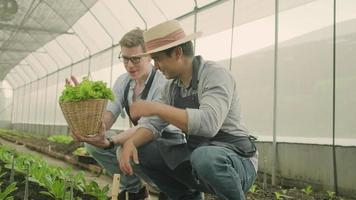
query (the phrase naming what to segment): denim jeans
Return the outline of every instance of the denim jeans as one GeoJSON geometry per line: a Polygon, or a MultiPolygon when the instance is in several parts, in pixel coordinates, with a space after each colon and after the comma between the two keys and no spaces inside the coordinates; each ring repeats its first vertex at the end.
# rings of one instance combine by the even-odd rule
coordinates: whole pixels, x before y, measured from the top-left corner
{"type": "Polygon", "coordinates": [[[121,173],[116,155],[117,148],[120,148],[120,146],[116,146],[115,148],[109,150],[105,150],[86,143],[85,142],[85,147],[88,153],[91,154],[96,161],[111,175],[116,174],[120,174],[120,191],[125,190],[129,192],[137,193],[143,186],[143,184],[138,176],[134,174],[130,176],[124,175],[121,173]]]}
{"type": "Polygon", "coordinates": [[[206,192],[217,195],[220,199],[227,200],[245,200],[245,194],[253,184],[256,177],[256,173],[253,165],[250,159],[241,157],[231,150],[223,147],[215,146],[204,146],[194,149],[191,155],[190,160],[183,163],[173,170],[168,167],[159,152],[157,143],[149,143],[139,148],[139,154],[140,166],[143,172],[158,186],[160,190],[166,193],[172,200],[202,200],[201,192],[206,192]]]}

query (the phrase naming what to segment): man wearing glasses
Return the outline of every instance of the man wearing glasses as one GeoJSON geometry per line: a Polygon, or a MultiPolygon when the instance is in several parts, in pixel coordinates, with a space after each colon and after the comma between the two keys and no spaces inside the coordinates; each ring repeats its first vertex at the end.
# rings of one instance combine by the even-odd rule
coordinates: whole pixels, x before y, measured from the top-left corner
{"type": "MultiPolygon", "coordinates": [[[[143,57],[133,57],[131,56],[145,52],[145,48],[143,36],[143,30],[136,28],[123,36],[119,43],[121,48],[121,52],[119,58],[123,63],[127,72],[117,78],[113,88],[115,96],[115,101],[108,103],[107,109],[104,114],[104,117],[100,132],[96,135],[92,137],[86,137],[73,133],[73,137],[80,141],[84,141],[87,150],[110,174],[121,173],[119,199],[142,200],[148,198],[148,192],[141,180],[136,174],[130,175],[124,175],[119,170],[119,163],[116,154],[119,153],[120,145],[122,144],[135,133],[138,120],[134,120],[130,117],[129,106],[135,101],[139,99],[152,101],[159,99],[162,88],[167,81],[162,73],[155,70],[151,63],[151,59],[149,56],[143,57]],[[135,126],[118,134],[108,131],[112,126],[120,114],[124,114],[123,110],[124,108],[131,121],[135,126]]],[[[135,172],[149,182],[141,172],[137,171],[135,172]]],[[[159,199],[166,199],[164,194],[160,193],[159,199]]],[[[71,77],[74,84],[78,83],[75,77],[71,77]]]]}

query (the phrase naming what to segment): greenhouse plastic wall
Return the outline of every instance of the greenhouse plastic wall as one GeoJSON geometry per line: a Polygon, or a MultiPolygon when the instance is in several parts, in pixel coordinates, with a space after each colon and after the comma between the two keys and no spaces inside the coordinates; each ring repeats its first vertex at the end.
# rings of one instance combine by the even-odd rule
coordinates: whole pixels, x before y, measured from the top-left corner
{"type": "MultiPolygon", "coordinates": [[[[64,79],[72,75],[81,78],[88,75],[94,80],[102,80],[112,86],[117,77],[125,72],[123,64],[116,59],[121,50],[117,45],[119,39],[127,31],[137,26],[143,28],[152,26],[167,19],[179,18],[187,33],[202,31],[205,35],[196,41],[196,54],[202,54],[206,60],[216,60],[225,68],[230,70],[237,81],[244,121],[249,129],[259,140],[260,171],[278,176],[280,181],[292,181],[296,184],[307,183],[332,190],[336,188],[339,192],[356,196],[356,179],[347,172],[355,168],[356,125],[356,97],[353,93],[356,82],[356,58],[353,54],[356,47],[356,15],[354,10],[356,2],[352,0],[337,1],[336,8],[333,1],[321,0],[290,0],[278,1],[278,21],[276,21],[275,0],[253,1],[249,0],[207,1],[183,1],[173,9],[165,0],[156,0],[157,5],[133,0],[133,4],[144,20],[144,22],[127,1],[113,1],[108,0],[99,2],[91,8],[91,12],[82,17],[73,27],[76,35],[63,35],[47,45],[46,50],[55,52],[61,59],[38,54],[29,56],[26,61],[43,73],[45,65],[51,66],[46,73],[36,80],[30,80],[20,71],[13,75],[26,82],[13,89],[13,108],[9,107],[3,111],[3,102],[0,113],[1,121],[11,121],[14,129],[48,135],[69,132],[58,104],[58,98],[64,87],[64,79]],[[334,42],[334,8],[336,12],[336,38],[334,42]],[[336,145],[336,158],[333,157],[332,143],[336,145]],[[272,144],[274,133],[277,145],[275,150],[272,144]],[[61,67],[57,70],[53,60],[57,60],[61,67]],[[275,151],[276,159],[272,159],[275,151]],[[276,46],[276,31],[278,42],[276,46]],[[332,164],[335,158],[336,165],[332,164]]],[[[121,130],[129,128],[128,119],[119,117],[112,129],[121,130]]],[[[11,97],[6,103],[12,102],[11,97]]]]}

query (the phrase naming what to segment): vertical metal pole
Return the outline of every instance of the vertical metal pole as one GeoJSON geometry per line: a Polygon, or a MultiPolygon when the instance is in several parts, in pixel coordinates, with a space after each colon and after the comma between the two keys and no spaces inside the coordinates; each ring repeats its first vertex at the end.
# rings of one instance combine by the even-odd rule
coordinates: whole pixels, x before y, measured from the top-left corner
{"type": "Polygon", "coordinates": [[[234,35],[235,19],[235,11],[236,7],[235,9],[236,0],[233,0],[233,7],[232,20],[231,35],[230,51],[229,67],[230,72],[231,71],[232,65],[232,57],[233,49],[234,39],[234,35]]]}
{"type": "Polygon", "coordinates": [[[147,30],[147,23],[143,16],[141,14],[135,6],[132,1],[133,0],[128,0],[130,4],[141,19],[143,22],[145,26],[145,30],[147,30]]]}
{"type": "Polygon", "coordinates": [[[335,139],[336,135],[335,128],[335,123],[336,115],[335,117],[336,103],[336,0],[334,0],[333,3],[333,87],[333,98],[332,102],[333,102],[332,108],[333,112],[332,119],[332,127],[333,141],[332,145],[333,159],[333,166],[334,184],[334,190],[336,195],[338,195],[338,182],[337,167],[335,139]]]}
{"type": "MultiPolygon", "coordinates": [[[[101,27],[108,36],[110,37],[112,45],[111,58],[111,68],[112,70],[113,58],[113,53],[114,43],[114,39],[112,35],[110,33],[100,21],[92,12],[83,1],[84,0],[80,0],[87,9],[90,14],[91,14],[101,27]]],[[[112,77],[112,73],[110,73],[110,87],[111,85],[112,77]]]]}
{"type": "Polygon", "coordinates": [[[277,86],[278,76],[278,29],[278,17],[279,9],[278,0],[275,0],[275,35],[274,56],[274,89],[273,110],[273,138],[272,159],[272,185],[276,185],[276,168],[277,146],[276,137],[277,117],[277,94],[278,90],[277,86]]]}
{"type": "MultiPolygon", "coordinates": [[[[197,13],[198,9],[197,0],[194,0],[194,3],[195,5],[193,9],[194,15],[194,33],[198,32],[197,31],[197,17],[198,11],[197,13]]],[[[193,50],[195,54],[196,46],[196,39],[194,39],[193,42],[194,49],[193,50]]]]}

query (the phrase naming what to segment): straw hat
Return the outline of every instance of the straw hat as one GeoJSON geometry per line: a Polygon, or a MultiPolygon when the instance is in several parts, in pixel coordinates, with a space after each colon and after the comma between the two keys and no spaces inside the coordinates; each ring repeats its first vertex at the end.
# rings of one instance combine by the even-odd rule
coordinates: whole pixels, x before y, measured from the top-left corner
{"type": "Polygon", "coordinates": [[[186,35],[180,23],[176,20],[171,20],[164,22],[153,27],[149,29],[145,32],[143,34],[146,49],[146,53],[138,54],[134,56],[139,57],[165,50],[183,43],[184,43],[199,37],[203,34],[199,32],[188,35],[186,35]]]}

